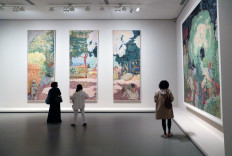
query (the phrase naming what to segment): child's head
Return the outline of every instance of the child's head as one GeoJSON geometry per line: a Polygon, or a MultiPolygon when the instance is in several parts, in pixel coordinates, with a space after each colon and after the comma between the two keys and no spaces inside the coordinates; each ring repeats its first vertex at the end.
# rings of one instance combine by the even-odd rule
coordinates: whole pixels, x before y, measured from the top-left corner
{"type": "Polygon", "coordinates": [[[159,84],[159,88],[162,89],[168,89],[169,87],[169,82],[165,80],[162,80],[159,84]]]}
{"type": "Polygon", "coordinates": [[[83,89],[82,85],[80,84],[78,84],[76,89],[76,93],[77,92],[83,89]]]}

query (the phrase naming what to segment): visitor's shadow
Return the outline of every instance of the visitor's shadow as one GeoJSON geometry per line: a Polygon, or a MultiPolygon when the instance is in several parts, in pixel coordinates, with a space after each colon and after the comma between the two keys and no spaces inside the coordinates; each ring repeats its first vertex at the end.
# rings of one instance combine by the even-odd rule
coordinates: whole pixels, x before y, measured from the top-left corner
{"type": "Polygon", "coordinates": [[[190,140],[187,135],[183,134],[175,134],[172,136],[167,138],[173,140],[177,140],[181,142],[185,142],[190,140]]]}

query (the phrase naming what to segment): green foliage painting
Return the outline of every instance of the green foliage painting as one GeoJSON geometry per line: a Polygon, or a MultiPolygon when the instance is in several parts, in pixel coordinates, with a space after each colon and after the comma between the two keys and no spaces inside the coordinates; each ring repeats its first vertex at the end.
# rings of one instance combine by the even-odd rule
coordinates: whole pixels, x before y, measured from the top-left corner
{"type": "Polygon", "coordinates": [[[219,72],[219,60],[218,37],[217,14],[217,0],[202,0],[199,4],[188,17],[185,21],[182,26],[183,36],[183,56],[184,78],[184,101],[216,117],[221,118],[220,85],[219,72]]]}
{"type": "Polygon", "coordinates": [[[30,103],[43,102],[44,102],[47,96],[48,92],[49,91],[51,82],[54,81],[54,68],[55,38],[55,31],[53,30],[29,30],[28,33],[28,89],[27,87],[28,92],[27,97],[28,95],[28,100],[30,103]]]}
{"type": "Polygon", "coordinates": [[[90,98],[87,100],[92,101],[96,101],[97,99],[97,65],[98,43],[98,31],[94,30],[83,30],[79,31],[77,30],[74,30],[70,31],[70,47],[69,51],[70,55],[70,97],[74,93],[78,84],[82,84],[83,88],[84,91],[88,94],[90,98]]]}
{"type": "Polygon", "coordinates": [[[114,65],[113,69],[114,87],[114,101],[117,102],[139,102],[140,100],[140,31],[138,30],[130,30],[124,31],[118,30],[120,31],[113,31],[113,51],[114,65]]]}

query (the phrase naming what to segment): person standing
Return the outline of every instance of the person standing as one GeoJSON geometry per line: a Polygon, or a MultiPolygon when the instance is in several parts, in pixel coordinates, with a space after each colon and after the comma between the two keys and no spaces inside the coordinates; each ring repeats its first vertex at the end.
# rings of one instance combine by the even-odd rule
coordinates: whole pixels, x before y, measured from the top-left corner
{"type": "Polygon", "coordinates": [[[156,119],[159,120],[161,119],[162,121],[162,125],[164,133],[163,136],[165,138],[169,137],[173,135],[171,132],[171,119],[174,118],[173,111],[171,103],[172,102],[174,101],[174,98],[172,93],[170,89],[167,88],[169,88],[169,84],[168,81],[164,80],[163,80],[159,83],[159,87],[160,89],[155,93],[154,100],[156,104],[156,119]],[[168,122],[168,135],[166,132],[166,119],[168,122]],[[168,104],[166,100],[169,100],[169,104],[168,104]]]}
{"type": "Polygon", "coordinates": [[[71,97],[71,99],[73,103],[72,107],[74,111],[74,123],[70,125],[74,127],[75,127],[77,122],[78,110],[80,109],[82,116],[83,126],[86,127],[87,125],[87,121],[85,115],[84,108],[85,110],[85,100],[89,98],[88,94],[86,94],[83,90],[83,88],[81,84],[78,84],[76,90],[76,91],[71,97]]]}
{"type": "Polygon", "coordinates": [[[61,117],[60,102],[62,102],[60,89],[58,87],[58,83],[56,82],[52,82],[51,85],[52,88],[50,89],[48,94],[49,102],[50,106],[48,115],[47,119],[47,123],[60,123],[62,122],[61,117]]]}

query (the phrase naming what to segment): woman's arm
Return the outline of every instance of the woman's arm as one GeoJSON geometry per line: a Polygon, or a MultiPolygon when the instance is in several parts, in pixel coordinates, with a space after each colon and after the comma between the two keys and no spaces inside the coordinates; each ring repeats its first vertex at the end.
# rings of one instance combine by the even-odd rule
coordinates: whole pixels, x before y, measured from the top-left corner
{"type": "Polygon", "coordinates": [[[154,102],[157,103],[158,101],[158,93],[156,91],[154,98],[154,102]]]}
{"type": "Polygon", "coordinates": [[[172,103],[174,101],[174,97],[170,89],[169,91],[169,95],[172,103]]]}

